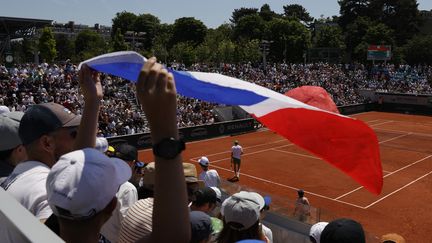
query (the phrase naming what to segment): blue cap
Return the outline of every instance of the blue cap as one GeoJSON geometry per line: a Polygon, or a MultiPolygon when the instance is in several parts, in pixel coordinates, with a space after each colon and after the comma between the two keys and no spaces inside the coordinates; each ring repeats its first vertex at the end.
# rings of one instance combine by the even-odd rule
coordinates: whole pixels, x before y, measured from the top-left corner
{"type": "Polygon", "coordinates": [[[271,204],[272,200],[270,196],[266,196],[264,197],[265,205],[268,206],[271,204]]]}

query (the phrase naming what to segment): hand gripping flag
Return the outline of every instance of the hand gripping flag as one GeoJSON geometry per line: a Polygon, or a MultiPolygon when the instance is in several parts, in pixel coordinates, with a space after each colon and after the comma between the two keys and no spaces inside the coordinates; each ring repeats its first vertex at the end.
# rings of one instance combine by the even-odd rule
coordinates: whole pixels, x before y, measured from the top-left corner
{"type": "MultiPolygon", "coordinates": [[[[362,121],[316,108],[266,88],[238,79],[215,73],[180,71],[170,70],[174,75],[177,92],[184,96],[210,102],[229,105],[238,105],[267,127],[294,143],[326,161],[346,173],[372,193],[379,194],[382,189],[383,180],[378,141],[374,132],[362,121]]],[[[79,65],[86,64],[95,70],[127,79],[135,83],[142,67],[147,59],[135,52],[117,52],[103,55],[87,60],[79,65]]]]}

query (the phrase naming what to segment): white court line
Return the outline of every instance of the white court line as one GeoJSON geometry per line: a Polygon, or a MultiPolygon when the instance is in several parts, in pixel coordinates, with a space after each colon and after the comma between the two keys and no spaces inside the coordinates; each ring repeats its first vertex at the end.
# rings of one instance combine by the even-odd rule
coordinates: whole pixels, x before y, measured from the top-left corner
{"type": "MultiPolygon", "coordinates": [[[[432,155],[429,155],[412,163],[405,166],[395,171],[391,172],[390,173],[383,176],[383,178],[385,178],[400,171],[412,166],[429,158],[432,157],[432,155]]],[[[334,199],[339,199],[348,195],[363,188],[362,186],[360,187],[359,187],[338,197],[334,199]]]]}
{"type": "Polygon", "coordinates": [[[273,148],[274,149],[270,149],[272,150],[284,153],[291,154],[304,157],[310,158],[314,159],[321,160],[320,158],[312,156],[299,153],[287,151],[280,150],[273,148]]]}
{"type": "MultiPolygon", "coordinates": [[[[282,140],[277,140],[272,142],[266,143],[264,143],[243,148],[244,150],[257,147],[273,144],[278,143],[284,141],[288,141],[289,143],[289,140],[285,139],[280,139],[282,140]]],[[[228,150],[220,152],[216,153],[204,155],[208,157],[221,154],[227,153],[231,153],[231,150],[228,150]]],[[[201,156],[197,157],[192,158],[194,159],[201,158],[201,156]]]]}
{"type": "MultiPolygon", "coordinates": [[[[297,188],[286,185],[268,180],[254,176],[248,174],[242,173],[240,173],[240,175],[252,178],[253,179],[265,182],[294,190],[296,191],[300,188],[297,188]]],[[[313,195],[317,197],[323,198],[329,200],[337,202],[351,206],[362,209],[364,209],[363,207],[350,203],[344,201],[338,200],[322,195],[307,191],[304,191],[308,194],[313,195]]],[[[233,171],[219,166],[213,165],[212,166],[214,167],[223,170],[231,172],[233,171]]],[[[197,162],[196,160],[192,160],[190,161],[197,162]]]]}
{"type": "Polygon", "coordinates": [[[365,123],[369,123],[377,121],[381,121],[384,119],[374,119],[376,120],[364,121],[365,123]]]}
{"type": "Polygon", "coordinates": [[[391,141],[396,140],[396,139],[410,135],[412,134],[410,133],[406,134],[405,134],[394,137],[383,141],[380,141],[379,144],[380,144],[391,141]]]}
{"type": "Polygon", "coordinates": [[[398,192],[414,183],[418,181],[431,174],[432,174],[432,171],[430,171],[430,172],[420,177],[413,181],[398,189],[392,192],[381,198],[370,204],[363,208],[366,209],[372,206],[388,197],[398,192]]]}
{"type": "Polygon", "coordinates": [[[387,131],[398,132],[409,133],[413,135],[416,135],[428,137],[432,137],[432,134],[424,133],[420,133],[405,131],[401,130],[389,129],[377,128],[374,130],[380,130],[387,131]]]}
{"type": "Polygon", "coordinates": [[[393,120],[389,120],[381,123],[371,125],[369,126],[373,127],[385,124],[389,123],[394,122],[393,120]]]}
{"type": "MultiPolygon", "coordinates": [[[[258,153],[265,152],[269,151],[275,148],[281,148],[289,146],[293,146],[295,144],[286,144],[288,145],[283,145],[272,148],[265,149],[243,154],[242,157],[258,153]]],[[[226,160],[230,160],[232,158],[230,157],[226,158],[225,158],[217,160],[212,160],[211,159],[210,164],[214,164],[214,163],[226,160]]],[[[198,158],[202,158],[200,157],[195,157],[190,159],[193,161],[197,161],[198,158]]],[[[231,152],[230,150],[229,152],[231,152]]]]}
{"type": "MultiPolygon", "coordinates": [[[[236,137],[234,136],[229,135],[225,135],[223,136],[217,137],[194,141],[186,142],[186,144],[191,144],[198,143],[206,141],[217,140],[230,137],[236,137]]],[[[255,131],[257,133],[270,131],[272,131],[267,128],[260,128],[259,130],[255,131]]],[[[152,148],[147,148],[149,149],[143,149],[139,150],[139,152],[143,152],[148,150],[152,150],[152,148]]],[[[236,135],[236,136],[240,136],[245,134],[238,134],[240,135],[236,135]]],[[[285,138],[284,140],[286,140],[285,138]]]]}

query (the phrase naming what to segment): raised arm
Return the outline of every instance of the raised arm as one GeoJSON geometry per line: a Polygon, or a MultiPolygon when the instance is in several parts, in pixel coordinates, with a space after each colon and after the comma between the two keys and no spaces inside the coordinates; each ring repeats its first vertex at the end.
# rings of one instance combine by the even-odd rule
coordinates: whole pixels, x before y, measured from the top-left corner
{"type": "Polygon", "coordinates": [[[83,65],[79,73],[79,82],[82,94],[83,94],[85,103],[82,115],[82,117],[74,147],[76,150],[95,146],[95,143],[98,125],[98,119],[101,101],[103,97],[103,92],[101,83],[99,75],[96,71],[91,70],[87,65],[83,65]]]}
{"type": "MultiPolygon", "coordinates": [[[[151,236],[147,239],[141,239],[140,242],[189,242],[190,238],[190,227],[186,185],[184,177],[181,155],[177,155],[174,159],[164,159],[156,156],[155,159],[156,172],[155,177],[154,200],[153,217],[153,227],[151,236]]],[[[146,62],[141,71],[137,85],[137,95],[147,118],[150,126],[152,141],[154,145],[166,138],[171,138],[178,139],[178,131],[176,117],[176,90],[173,77],[162,65],[157,63],[155,58],[151,58],[146,62]]]]}

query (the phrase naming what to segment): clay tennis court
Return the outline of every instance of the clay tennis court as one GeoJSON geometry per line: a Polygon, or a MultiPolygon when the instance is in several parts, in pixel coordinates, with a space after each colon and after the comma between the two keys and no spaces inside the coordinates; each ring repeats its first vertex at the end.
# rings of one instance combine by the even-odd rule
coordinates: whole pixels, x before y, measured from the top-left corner
{"type": "MultiPolygon", "coordinates": [[[[282,137],[266,129],[251,133],[228,137],[223,137],[188,143],[182,159],[186,162],[195,162],[202,156],[207,156],[211,163],[210,167],[216,169],[223,179],[231,178],[233,174],[230,168],[230,150],[233,140],[237,139],[243,147],[245,153],[242,158],[241,174],[239,184],[273,196],[273,209],[287,215],[291,214],[292,202],[297,198],[296,190],[302,187],[312,206],[319,208],[317,213],[321,220],[325,221],[340,217],[349,217],[360,221],[368,232],[377,236],[387,233],[394,232],[401,234],[410,242],[432,242],[432,236],[429,229],[432,222],[432,117],[378,112],[359,113],[352,116],[365,122],[374,129],[380,142],[381,159],[383,167],[384,181],[383,192],[378,196],[370,193],[344,174],[329,164],[301,149],[282,137]]],[[[152,156],[149,150],[140,151],[140,159],[144,161],[152,161],[152,156]]]]}

